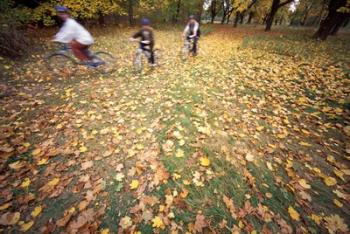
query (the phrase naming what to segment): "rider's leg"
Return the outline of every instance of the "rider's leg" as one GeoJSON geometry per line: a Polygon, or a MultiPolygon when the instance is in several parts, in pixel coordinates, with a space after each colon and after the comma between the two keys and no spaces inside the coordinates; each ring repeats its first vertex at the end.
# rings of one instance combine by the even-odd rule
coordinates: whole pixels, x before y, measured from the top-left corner
{"type": "Polygon", "coordinates": [[[193,41],[193,45],[192,52],[195,57],[197,55],[197,51],[198,47],[197,48],[198,41],[198,37],[196,37],[192,40],[195,40],[193,41]]]}
{"type": "Polygon", "coordinates": [[[70,46],[74,55],[79,59],[82,61],[86,61],[90,60],[88,48],[89,48],[89,45],[84,45],[80,43],[75,40],[74,39],[71,43],[70,41],[70,46]]]}
{"type": "Polygon", "coordinates": [[[155,62],[154,49],[152,44],[150,47],[150,55],[149,62],[153,65],[155,65],[155,62]]]}
{"type": "Polygon", "coordinates": [[[141,43],[141,48],[142,50],[147,52],[151,54],[150,55],[148,58],[148,62],[152,64],[153,65],[155,64],[155,60],[154,55],[153,45],[142,45],[141,43]]]}

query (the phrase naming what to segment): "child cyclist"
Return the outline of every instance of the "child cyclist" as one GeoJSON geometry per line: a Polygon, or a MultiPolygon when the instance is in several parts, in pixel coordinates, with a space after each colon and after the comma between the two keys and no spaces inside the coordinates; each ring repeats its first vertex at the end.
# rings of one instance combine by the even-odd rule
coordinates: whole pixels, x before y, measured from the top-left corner
{"type": "Polygon", "coordinates": [[[141,21],[141,25],[142,25],[141,29],[132,36],[129,40],[132,41],[138,41],[138,38],[140,38],[140,48],[142,51],[146,51],[150,53],[150,58],[149,56],[148,60],[152,67],[156,65],[155,61],[154,52],[154,44],[155,44],[154,40],[154,36],[153,29],[150,25],[151,23],[149,19],[145,18],[144,17],[141,21]]]}
{"type": "Polygon", "coordinates": [[[82,61],[82,63],[90,66],[95,67],[103,63],[100,61],[93,61],[90,56],[89,48],[94,42],[94,40],[90,33],[80,24],[70,16],[69,9],[63,6],[56,6],[55,9],[59,18],[63,21],[63,25],[60,29],[58,33],[54,36],[53,41],[63,43],[69,45],[73,53],[78,59],[82,61]]]}
{"type": "Polygon", "coordinates": [[[186,41],[190,42],[189,41],[193,40],[193,47],[191,50],[193,56],[196,56],[198,51],[198,46],[197,46],[200,35],[200,26],[198,22],[196,21],[195,16],[191,15],[190,14],[188,22],[183,33],[183,37],[186,41]]]}

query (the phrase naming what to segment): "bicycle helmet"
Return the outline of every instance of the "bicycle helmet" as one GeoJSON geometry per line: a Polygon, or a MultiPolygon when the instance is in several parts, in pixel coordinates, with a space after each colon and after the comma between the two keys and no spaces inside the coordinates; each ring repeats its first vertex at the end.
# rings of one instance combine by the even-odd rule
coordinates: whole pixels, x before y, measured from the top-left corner
{"type": "Polygon", "coordinates": [[[190,20],[195,19],[195,16],[194,15],[190,15],[189,18],[190,20]]]}
{"type": "Polygon", "coordinates": [[[57,12],[64,13],[68,13],[69,11],[69,9],[67,7],[58,5],[56,7],[55,5],[55,9],[57,12]]]}
{"type": "Polygon", "coordinates": [[[141,21],[141,25],[143,26],[147,26],[151,24],[150,20],[147,18],[142,18],[141,21]]]}

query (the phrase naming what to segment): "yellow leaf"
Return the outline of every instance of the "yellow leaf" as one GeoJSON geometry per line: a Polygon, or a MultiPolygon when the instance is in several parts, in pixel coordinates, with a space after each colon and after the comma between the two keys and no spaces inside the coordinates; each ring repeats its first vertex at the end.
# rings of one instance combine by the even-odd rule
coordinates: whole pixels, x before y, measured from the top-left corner
{"type": "Polygon", "coordinates": [[[299,214],[293,207],[289,206],[288,209],[289,214],[292,219],[298,221],[300,221],[300,217],[299,214]]]}
{"type": "Polygon", "coordinates": [[[324,183],[328,186],[333,186],[337,184],[337,182],[335,178],[331,177],[325,177],[324,179],[324,183]]]}
{"type": "Polygon", "coordinates": [[[183,184],[186,185],[190,185],[191,184],[190,180],[186,180],[188,179],[184,180],[183,179],[183,184]]]}
{"type": "Polygon", "coordinates": [[[47,185],[49,186],[53,186],[51,187],[55,186],[59,183],[60,179],[59,178],[55,178],[53,179],[50,181],[49,181],[47,185]]]}
{"type": "Polygon", "coordinates": [[[164,229],[165,227],[165,226],[162,220],[159,216],[157,216],[153,219],[152,220],[152,227],[157,228],[164,229]]]}
{"type": "Polygon", "coordinates": [[[101,232],[101,234],[109,234],[109,229],[107,227],[106,229],[102,229],[101,232]]]}
{"type": "Polygon", "coordinates": [[[178,158],[180,158],[184,157],[184,151],[182,149],[178,149],[176,152],[175,156],[178,158]]]}
{"type": "Polygon", "coordinates": [[[335,162],[335,158],[332,156],[327,156],[327,161],[331,163],[334,163],[335,162]]]}
{"type": "Polygon", "coordinates": [[[28,178],[25,178],[21,185],[22,188],[26,188],[29,187],[29,186],[31,182],[32,181],[28,178]]]}
{"type": "Polygon", "coordinates": [[[31,212],[31,216],[35,218],[36,217],[42,212],[42,206],[41,205],[36,207],[35,207],[33,211],[31,212]]]}
{"type": "Polygon", "coordinates": [[[312,220],[319,225],[321,222],[322,218],[319,216],[315,214],[312,214],[311,217],[312,220]]]}
{"type": "Polygon", "coordinates": [[[27,231],[33,226],[34,222],[35,221],[30,221],[26,223],[24,223],[22,224],[20,230],[24,232],[27,231]]]}
{"type": "Polygon", "coordinates": [[[82,145],[79,149],[80,152],[83,153],[87,151],[87,147],[83,146],[82,145]]]}
{"type": "Polygon", "coordinates": [[[341,171],[337,169],[334,169],[335,176],[336,174],[337,176],[338,177],[344,181],[346,181],[344,177],[344,173],[341,171]]]}
{"type": "Polygon", "coordinates": [[[210,160],[206,157],[201,157],[200,160],[200,165],[206,167],[208,167],[210,164],[210,160]]]}
{"type": "Polygon", "coordinates": [[[23,143],[23,146],[27,148],[30,146],[30,143],[26,142],[27,143],[23,143]]]}
{"type": "Polygon", "coordinates": [[[312,145],[306,142],[299,142],[299,145],[309,147],[312,145]]]}
{"type": "Polygon", "coordinates": [[[305,179],[301,179],[298,181],[301,186],[306,189],[310,189],[311,187],[307,182],[305,179]]]}
{"type": "Polygon", "coordinates": [[[333,199],[334,204],[339,207],[342,208],[343,206],[343,205],[339,200],[335,199],[333,199]]]}
{"type": "Polygon", "coordinates": [[[137,189],[139,185],[139,181],[137,180],[132,180],[132,182],[130,184],[130,189],[133,189],[131,190],[137,189]]]}
{"type": "Polygon", "coordinates": [[[124,229],[126,229],[130,227],[131,225],[132,227],[132,221],[130,217],[126,216],[124,217],[120,220],[120,221],[119,225],[124,229]]]}
{"type": "Polygon", "coordinates": [[[0,211],[5,210],[11,206],[11,203],[9,202],[7,203],[6,203],[0,206],[0,211]]]}
{"type": "Polygon", "coordinates": [[[34,157],[37,156],[41,153],[41,149],[39,148],[38,148],[34,150],[33,149],[32,154],[34,157]]]}
{"type": "Polygon", "coordinates": [[[48,159],[46,158],[42,158],[44,159],[39,160],[37,164],[37,165],[41,166],[39,165],[43,165],[47,164],[48,159]]]}

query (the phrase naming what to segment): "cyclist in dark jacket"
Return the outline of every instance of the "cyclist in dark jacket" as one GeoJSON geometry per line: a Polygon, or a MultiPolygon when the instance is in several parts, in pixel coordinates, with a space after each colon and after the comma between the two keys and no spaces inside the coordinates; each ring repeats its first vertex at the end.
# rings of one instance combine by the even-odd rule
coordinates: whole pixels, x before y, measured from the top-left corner
{"type": "Polygon", "coordinates": [[[149,62],[153,65],[155,65],[154,50],[154,44],[155,44],[154,40],[154,36],[153,29],[150,25],[150,20],[146,18],[143,18],[141,21],[142,28],[137,32],[130,38],[131,41],[135,41],[138,39],[136,38],[141,38],[140,44],[140,48],[144,51],[146,51],[150,53],[150,55],[149,62]]]}
{"type": "Polygon", "coordinates": [[[191,51],[194,56],[196,56],[198,51],[198,45],[197,47],[199,36],[200,38],[200,26],[193,15],[191,15],[190,17],[189,15],[189,20],[187,24],[183,33],[183,37],[188,41],[194,40],[193,41],[193,47],[191,51]]]}

